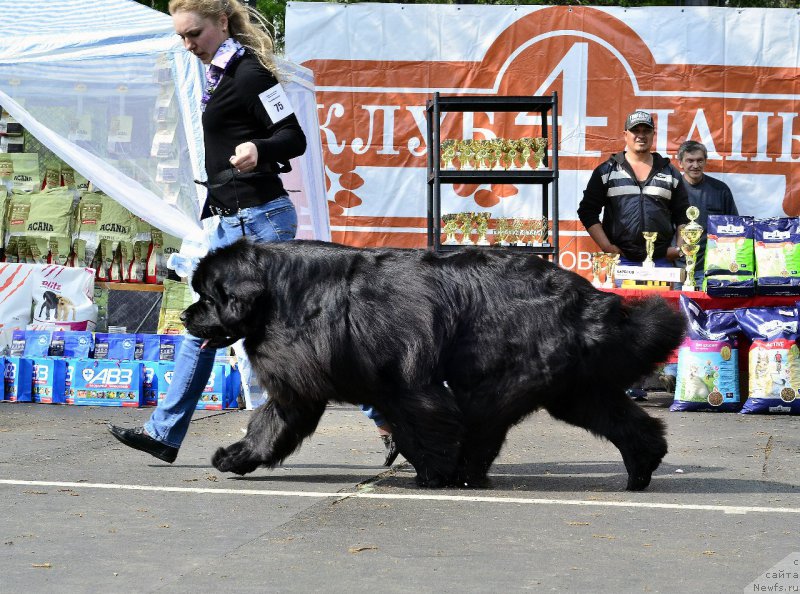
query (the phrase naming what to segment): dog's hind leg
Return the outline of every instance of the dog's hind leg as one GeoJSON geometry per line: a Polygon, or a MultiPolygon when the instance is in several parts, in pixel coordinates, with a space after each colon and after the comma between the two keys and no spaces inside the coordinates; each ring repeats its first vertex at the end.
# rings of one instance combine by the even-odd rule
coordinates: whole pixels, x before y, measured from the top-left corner
{"type": "Polygon", "coordinates": [[[376,405],[392,426],[393,434],[399,450],[417,471],[416,482],[420,487],[437,488],[456,485],[457,465],[464,437],[464,426],[461,412],[455,405],[452,393],[443,385],[435,384],[411,391],[406,391],[386,398],[376,405]]]}
{"type": "Polygon", "coordinates": [[[243,439],[225,448],[218,448],[212,459],[212,463],[220,472],[231,472],[241,475],[251,472],[260,466],[272,468],[279,464],[299,447],[303,440],[314,432],[325,409],[326,402],[308,402],[298,398],[290,399],[291,406],[281,406],[275,398],[270,398],[265,404],[255,410],[248,425],[247,433],[243,439]]]}
{"type": "Polygon", "coordinates": [[[651,417],[620,390],[615,392],[595,393],[590,397],[571,397],[563,395],[544,406],[552,416],[588,430],[594,434],[606,438],[620,450],[628,475],[627,490],[643,490],[650,484],[652,474],[668,451],[664,424],[661,420],[651,417]]]}

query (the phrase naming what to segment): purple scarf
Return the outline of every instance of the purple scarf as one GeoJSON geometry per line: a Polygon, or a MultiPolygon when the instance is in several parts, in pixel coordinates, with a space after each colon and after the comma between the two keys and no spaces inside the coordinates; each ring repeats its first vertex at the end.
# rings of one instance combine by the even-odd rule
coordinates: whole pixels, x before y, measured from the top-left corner
{"type": "Polygon", "coordinates": [[[229,66],[237,61],[245,53],[245,48],[233,38],[228,38],[220,46],[211,62],[206,69],[206,84],[201,103],[201,109],[204,111],[214,92],[218,86],[224,73],[229,66]]]}

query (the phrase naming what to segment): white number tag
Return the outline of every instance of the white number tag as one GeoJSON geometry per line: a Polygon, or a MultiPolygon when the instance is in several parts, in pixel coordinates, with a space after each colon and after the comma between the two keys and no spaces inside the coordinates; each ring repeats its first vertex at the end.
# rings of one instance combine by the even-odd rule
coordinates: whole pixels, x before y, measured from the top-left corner
{"type": "Polygon", "coordinates": [[[274,86],[261,93],[259,97],[273,123],[277,123],[294,113],[290,102],[282,86],[279,83],[274,86]]]}

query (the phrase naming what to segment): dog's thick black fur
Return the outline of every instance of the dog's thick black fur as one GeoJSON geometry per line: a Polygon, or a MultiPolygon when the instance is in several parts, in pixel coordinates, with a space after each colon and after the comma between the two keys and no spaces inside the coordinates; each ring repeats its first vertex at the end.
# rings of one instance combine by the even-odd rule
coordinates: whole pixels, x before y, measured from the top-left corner
{"type": "Polygon", "coordinates": [[[484,486],[490,465],[499,453],[509,428],[537,409],[610,440],[620,451],[628,474],[627,489],[644,490],[667,450],[664,425],[626,397],[625,389],[667,357],[681,342],[684,324],[680,315],[658,297],[626,304],[618,296],[595,289],[587,280],[538,257],[500,249],[470,249],[441,256],[426,250],[358,249],[320,242],[298,241],[276,244],[256,244],[243,240],[208,254],[199,264],[191,283],[201,298],[182,315],[190,334],[209,339],[209,346],[225,346],[244,336],[246,350],[259,380],[269,390],[269,402],[254,412],[244,439],[214,453],[213,464],[219,470],[243,474],[282,463],[315,429],[329,401],[374,405],[387,418],[402,454],[415,467],[419,486],[484,486]]]}

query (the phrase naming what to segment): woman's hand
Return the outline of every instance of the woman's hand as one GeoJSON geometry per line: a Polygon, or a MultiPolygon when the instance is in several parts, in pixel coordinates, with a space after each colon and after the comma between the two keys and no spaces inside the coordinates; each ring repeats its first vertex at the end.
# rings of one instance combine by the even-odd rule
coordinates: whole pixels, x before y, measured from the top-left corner
{"type": "Polygon", "coordinates": [[[251,142],[246,142],[236,146],[235,153],[229,160],[232,166],[240,173],[246,173],[252,171],[256,168],[258,161],[258,152],[256,146],[251,142]]]}

